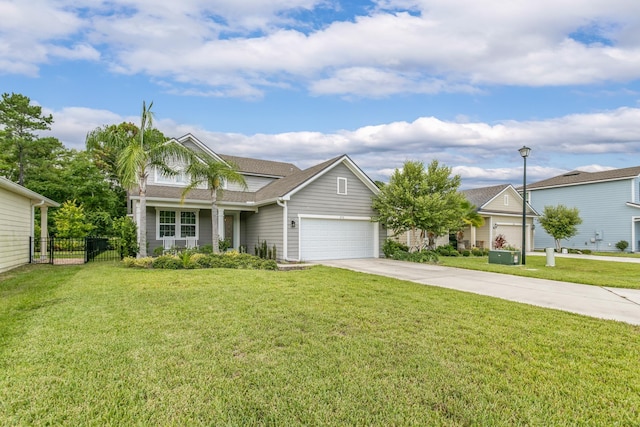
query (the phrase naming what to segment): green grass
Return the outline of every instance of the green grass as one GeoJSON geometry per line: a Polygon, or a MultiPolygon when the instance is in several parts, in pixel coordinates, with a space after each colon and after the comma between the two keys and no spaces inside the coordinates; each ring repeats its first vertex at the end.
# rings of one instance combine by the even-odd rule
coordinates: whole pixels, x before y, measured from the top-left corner
{"type": "Polygon", "coordinates": [[[631,263],[593,260],[586,256],[582,258],[569,258],[555,257],[555,267],[546,267],[546,256],[527,256],[525,266],[520,265],[512,266],[488,263],[488,257],[439,257],[440,264],[447,266],[515,275],[593,285],[619,288],[640,289],[640,264],[631,263]]]}
{"type": "Polygon", "coordinates": [[[0,276],[0,419],[3,425],[415,425],[638,425],[640,421],[640,327],[602,320],[444,289],[325,267],[286,272],[213,269],[170,271],[124,269],[108,263],[92,263],[81,266],[32,266],[0,276]]]}

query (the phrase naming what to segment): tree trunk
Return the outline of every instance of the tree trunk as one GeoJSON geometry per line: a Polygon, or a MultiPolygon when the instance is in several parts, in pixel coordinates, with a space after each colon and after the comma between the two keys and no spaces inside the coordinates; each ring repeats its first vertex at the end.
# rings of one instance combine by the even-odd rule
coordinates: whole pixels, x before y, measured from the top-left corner
{"type": "Polygon", "coordinates": [[[140,221],[138,225],[139,229],[139,245],[138,258],[147,257],[147,246],[146,225],[147,221],[146,212],[146,174],[140,176],[139,188],[140,204],[140,221]]]}
{"type": "Polygon", "coordinates": [[[211,193],[212,206],[211,207],[212,234],[212,239],[213,253],[219,253],[219,240],[218,219],[217,196],[217,192],[214,188],[211,193]]]}

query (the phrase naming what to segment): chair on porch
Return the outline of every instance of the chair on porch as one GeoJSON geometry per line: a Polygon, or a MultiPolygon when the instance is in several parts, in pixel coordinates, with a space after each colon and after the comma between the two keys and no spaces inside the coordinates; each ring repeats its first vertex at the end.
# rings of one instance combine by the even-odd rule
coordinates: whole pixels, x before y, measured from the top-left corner
{"type": "Polygon", "coordinates": [[[163,253],[171,253],[175,251],[175,238],[173,237],[163,237],[163,253]]]}
{"type": "Polygon", "coordinates": [[[186,240],[186,249],[197,249],[198,247],[198,239],[195,237],[187,237],[186,240]]]}

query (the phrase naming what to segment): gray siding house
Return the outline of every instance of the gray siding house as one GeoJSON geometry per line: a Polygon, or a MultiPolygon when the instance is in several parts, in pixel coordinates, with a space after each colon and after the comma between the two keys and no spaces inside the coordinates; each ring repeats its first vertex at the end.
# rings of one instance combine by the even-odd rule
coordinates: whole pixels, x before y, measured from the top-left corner
{"type": "MultiPolygon", "coordinates": [[[[210,156],[219,161],[235,164],[247,182],[247,190],[229,183],[218,200],[218,227],[221,239],[227,240],[233,248],[253,253],[256,246],[265,240],[269,248],[275,246],[278,260],[297,261],[332,259],[378,257],[385,232],[377,222],[372,222],[375,214],[371,207],[372,199],[378,192],[378,188],[347,155],[342,155],[302,171],[293,164],[217,154],[192,135],[188,134],[172,141],[183,145],[198,154],[210,156]]],[[[168,178],[157,171],[150,175],[147,184],[147,212],[140,213],[137,194],[131,194],[129,198],[130,213],[138,224],[141,214],[147,215],[147,238],[150,253],[166,244],[164,239],[173,239],[177,245],[186,245],[187,239],[196,239],[199,246],[211,245],[211,205],[209,192],[206,188],[194,189],[181,203],[181,194],[189,179],[183,174],[168,178]]],[[[185,166],[177,164],[172,167],[180,172],[185,166]]]]}
{"type": "MultiPolygon", "coordinates": [[[[636,252],[640,247],[640,166],[599,172],[572,171],[552,178],[527,185],[530,203],[541,215],[545,206],[556,206],[561,204],[570,208],[577,207],[583,222],[578,227],[578,234],[570,239],[561,241],[562,246],[572,249],[588,249],[596,251],[618,251],[615,244],[623,239],[629,243],[629,250],[636,252]]],[[[541,227],[537,227],[535,244],[536,248],[555,247],[554,239],[541,227]]]]}

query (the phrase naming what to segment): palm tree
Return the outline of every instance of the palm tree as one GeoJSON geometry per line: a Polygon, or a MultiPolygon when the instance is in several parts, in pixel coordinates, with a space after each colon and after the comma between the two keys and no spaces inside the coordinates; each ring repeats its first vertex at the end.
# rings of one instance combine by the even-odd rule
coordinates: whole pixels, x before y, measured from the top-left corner
{"type": "Polygon", "coordinates": [[[467,200],[462,201],[462,208],[464,213],[461,219],[461,228],[457,234],[458,241],[462,240],[463,234],[462,228],[471,227],[479,228],[483,226],[485,221],[483,217],[478,213],[476,206],[467,200]]]}
{"type": "Polygon", "coordinates": [[[217,161],[208,156],[197,161],[191,162],[185,172],[190,176],[191,182],[184,190],[182,194],[182,202],[188,193],[195,188],[205,184],[210,191],[211,203],[212,239],[212,243],[214,254],[219,252],[218,208],[217,203],[219,195],[222,193],[225,182],[231,182],[238,183],[246,189],[246,183],[243,175],[240,174],[236,165],[226,162],[217,161]]]}
{"type": "Polygon", "coordinates": [[[114,151],[117,175],[122,187],[128,190],[138,189],[140,209],[140,215],[138,227],[139,233],[139,257],[146,257],[147,253],[146,224],[146,189],[149,172],[156,168],[166,175],[172,176],[177,173],[167,165],[169,160],[178,160],[190,163],[193,158],[192,153],[180,144],[168,143],[168,139],[159,131],[153,127],[153,114],[151,110],[153,102],[147,107],[143,100],[140,127],[130,126],[111,126],[98,128],[87,135],[87,147],[104,147],[114,151]]]}

